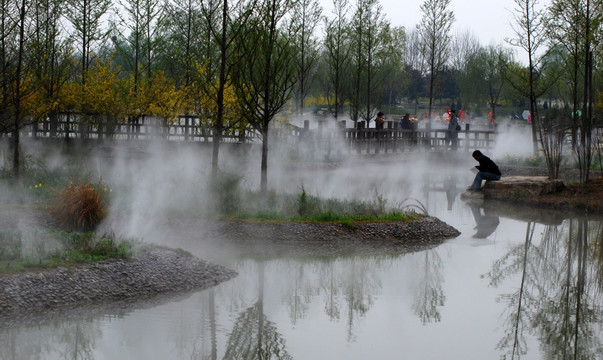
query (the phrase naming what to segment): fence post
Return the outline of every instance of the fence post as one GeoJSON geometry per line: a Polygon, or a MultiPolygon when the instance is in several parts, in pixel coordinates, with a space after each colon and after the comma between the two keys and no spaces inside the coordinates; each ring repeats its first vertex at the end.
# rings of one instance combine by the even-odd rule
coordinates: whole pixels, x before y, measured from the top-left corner
{"type": "Polygon", "coordinates": [[[365,132],[363,131],[365,126],[365,122],[364,121],[361,121],[357,122],[356,136],[357,146],[357,153],[361,155],[361,152],[363,144],[365,137],[365,132]]]}

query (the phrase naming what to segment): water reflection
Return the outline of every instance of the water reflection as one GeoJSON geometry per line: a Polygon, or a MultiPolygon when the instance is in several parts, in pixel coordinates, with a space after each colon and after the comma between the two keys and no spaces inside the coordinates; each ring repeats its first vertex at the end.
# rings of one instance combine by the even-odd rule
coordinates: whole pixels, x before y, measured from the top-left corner
{"type": "Polygon", "coordinates": [[[54,354],[56,358],[65,359],[94,359],[93,351],[96,345],[94,341],[102,335],[98,322],[91,319],[83,319],[81,320],[60,322],[48,324],[44,326],[21,329],[21,331],[2,331],[0,338],[0,359],[44,359],[46,354],[54,354]]]}
{"type": "Polygon", "coordinates": [[[504,281],[518,275],[521,279],[518,288],[512,293],[502,295],[500,299],[507,304],[505,314],[505,333],[498,346],[507,353],[510,359],[516,359],[528,352],[526,336],[531,335],[540,339],[543,352],[552,358],[559,359],[594,359],[601,358],[603,346],[600,329],[603,312],[601,293],[603,289],[601,276],[603,264],[601,253],[603,238],[600,221],[590,221],[586,218],[568,219],[560,226],[547,225],[539,241],[534,241],[534,223],[527,223],[525,239],[524,243],[516,246],[494,263],[492,270],[487,275],[492,286],[498,286],[504,281]]]}
{"type": "MultiPolygon", "coordinates": [[[[369,358],[392,359],[404,354],[409,358],[600,359],[602,347],[603,231],[601,221],[582,217],[548,220],[527,210],[484,203],[473,206],[458,201],[451,211],[443,209],[439,217],[463,230],[463,235],[438,247],[410,253],[391,252],[319,256],[281,252],[288,255],[242,255],[228,265],[239,272],[240,276],[213,289],[150,305],[93,310],[0,327],[0,359],[193,359],[303,359],[330,358],[363,359],[369,358]],[[467,246],[476,235],[496,238],[496,246],[467,246]],[[455,223],[447,218],[461,218],[455,223]]],[[[193,242],[185,247],[203,258],[204,246],[196,250],[193,242]]],[[[447,193],[439,190],[438,204],[445,204],[447,193]]]]}
{"type": "Polygon", "coordinates": [[[459,185],[460,179],[457,175],[448,175],[444,182],[444,189],[446,194],[447,204],[447,208],[449,211],[453,209],[454,202],[460,193],[463,188],[459,185]]]}
{"type": "Polygon", "coordinates": [[[487,210],[482,207],[475,204],[469,204],[472,213],[476,224],[475,228],[476,232],[473,236],[473,238],[485,239],[493,233],[494,233],[500,222],[499,217],[495,215],[491,215],[487,210]]]}

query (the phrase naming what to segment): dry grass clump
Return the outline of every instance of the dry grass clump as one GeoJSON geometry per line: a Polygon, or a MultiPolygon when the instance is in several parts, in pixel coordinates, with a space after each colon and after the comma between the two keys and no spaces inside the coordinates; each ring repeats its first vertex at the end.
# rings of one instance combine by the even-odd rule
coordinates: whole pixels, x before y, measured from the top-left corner
{"type": "Polygon", "coordinates": [[[106,205],[103,200],[102,182],[99,181],[98,185],[96,186],[89,182],[82,182],[72,183],[61,191],[57,193],[51,204],[51,214],[58,222],[60,226],[68,230],[83,231],[91,231],[95,229],[105,217],[107,213],[106,205]]]}

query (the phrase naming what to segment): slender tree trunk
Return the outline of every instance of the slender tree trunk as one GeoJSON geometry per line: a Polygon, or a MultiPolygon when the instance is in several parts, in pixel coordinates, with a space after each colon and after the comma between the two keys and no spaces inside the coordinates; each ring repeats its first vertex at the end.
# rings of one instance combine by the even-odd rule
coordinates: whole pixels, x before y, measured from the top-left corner
{"type": "Polygon", "coordinates": [[[220,44],[220,59],[219,80],[217,95],[217,111],[214,128],[212,154],[212,181],[215,183],[217,179],[219,167],[219,151],[220,143],[222,140],[224,104],[224,93],[226,78],[227,45],[226,43],[227,27],[228,5],[228,0],[223,0],[222,19],[222,24],[220,44]]]}
{"type": "Polygon", "coordinates": [[[87,33],[88,29],[87,28],[88,6],[88,1],[83,1],[83,7],[82,12],[83,10],[82,23],[82,62],[81,66],[82,78],[82,85],[85,85],[86,81],[87,59],[88,55],[87,54],[87,39],[88,35],[87,33]]]}
{"type": "Polygon", "coordinates": [[[579,358],[578,350],[579,348],[578,344],[579,338],[580,323],[582,316],[582,301],[586,280],[586,273],[588,242],[588,221],[583,219],[579,222],[578,237],[578,260],[576,292],[575,324],[574,331],[574,360],[579,358]]]}
{"type": "Polygon", "coordinates": [[[261,172],[261,193],[265,195],[268,189],[267,182],[268,157],[268,136],[269,128],[267,124],[263,127],[262,134],[263,138],[262,145],[261,172]]]}
{"type": "Polygon", "coordinates": [[[371,95],[372,65],[372,29],[369,23],[368,30],[367,39],[367,64],[366,68],[367,72],[367,86],[366,91],[367,89],[366,100],[366,109],[367,119],[370,119],[371,115],[371,95]]]}
{"type": "Polygon", "coordinates": [[[581,129],[580,133],[581,135],[581,151],[583,159],[580,171],[580,179],[582,183],[588,182],[589,174],[589,170],[591,158],[591,108],[591,100],[592,64],[592,56],[590,42],[591,42],[590,17],[590,0],[586,0],[586,27],[585,31],[586,35],[584,54],[585,54],[584,79],[583,107],[581,129]]]}
{"type": "Polygon", "coordinates": [[[21,92],[22,82],[21,82],[23,67],[24,46],[25,40],[25,26],[26,4],[26,0],[22,0],[21,2],[19,18],[19,38],[17,66],[15,76],[15,115],[14,119],[13,160],[13,176],[15,180],[18,180],[20,173],[20,126],[22,114],[21,103],[21,98],[22,94],[21,92]]]}
{"type": "Polygon", "coordinates": [[[211,360],[217,360],[217,343],[216,328],[217,330],[216,321],[216,316],[215,295],[215,291],[213,287],[209,289],[209,305],[208,303],[209,311],[209,320],[211,344],[211,360]]]}
{"type": "MultiPolygon", "coordinates": [[[[300,56],[301,58],[301,75],[299,79],[300,83],[300,92],[299,107],[300,105],[299,114],[303,117],[304,106],[305,106],[304,102],[305,86],[305,56],[306,56],[305,51],[305,37],[306,31],[305,16],[303,25],[302,23],[301,46],[300,56]]],[[[305,13],[305,8],[304,11],[305,13]]]]}
{"type": "Polygon", "coordinates": [[[523,302],[524,300],[525,286],[527,274],[527,270],[529,247],[530,247],[534,230],[535,224],[528,222],[527,226],[526,235],[524,246],[524,250],[522,262],[522,274],[521,283],[519,291],[516,317],[514,321],[514,340],[512,352],[511,359],[514,359],[515,353],[519,353],[519,341],[520,343],[519,334],[520,322],[523,302]]]}
{"type": "MultiPolygon", "coordinates": [[[[270,24],[268,29],[269,33],[268,46],[268,52],[263,56],[267,56],[264,70],[265,80],[263,85],[264,99],[264,104],[271,104],[271,87],[272,75],[271,71],[272,63],[272,53],[275,45],[277,28],[276,27],[276,20],[274,16],[271,16],[270,24]]],[[[270,118],[266,108],[265,109],[262,122],[262,133],[263,137],[262,146],[261,175],[261,193],[266,196],[268,188],[267,182],[268,156],[269,126],[270,118]]],[[[271,13],[276,15],[277,8],[276,0],[271,2],[271,13]]]]}

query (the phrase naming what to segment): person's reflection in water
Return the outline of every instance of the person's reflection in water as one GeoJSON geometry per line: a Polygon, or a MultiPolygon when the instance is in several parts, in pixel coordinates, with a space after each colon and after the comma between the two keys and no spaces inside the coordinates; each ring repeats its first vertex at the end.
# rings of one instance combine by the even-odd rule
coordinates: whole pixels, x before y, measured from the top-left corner
{"type": "Polygon", "coordinates": [[[453,205],[455,201],[456,197],[460,191],[457,187],[457,178],[454,176],[448,176],[444,185],[447,201],[447,208],[449,211],[452,210],[453,205]]]}
{"type": "Polygon", "coordinates": [[[486,213],[482,214],[482,208],[478,206],[474,205],[470,205],[471,210],[475,219],[477,232],[472,236],[475,238],[485,239],[495,231],[499,223],[499,217],[495,216],[487,215],[486,213]]]}

